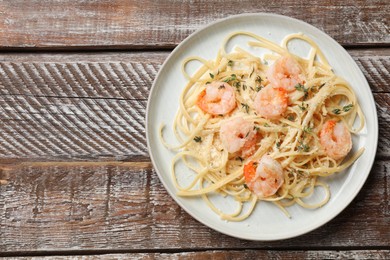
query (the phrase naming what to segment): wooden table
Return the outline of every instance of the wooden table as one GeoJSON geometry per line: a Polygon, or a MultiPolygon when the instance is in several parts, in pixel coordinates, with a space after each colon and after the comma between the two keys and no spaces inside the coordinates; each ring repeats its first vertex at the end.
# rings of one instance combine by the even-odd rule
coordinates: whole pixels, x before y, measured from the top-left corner
{"type": "Polygon", "coordinates": [[[363,1],[258,1],[191,1],[45,0],[39,1],[17,0],[0,0],[0,180],[0,256],[14,256],[58,258],[76,257],[136,258],[140,259],[201,258],[205,257],[222,259],[239,258],[390,258],[390,75],[390,44],[389,21],[390,5],[387,0],[363,1]],[[161,65],[173,48],[195,30],[213,21],[230,15],[250,12],[269,12],[287,15],[307,22],[328,33],[348,50],[367,78],[376,102],[379,119],[379,144],[374,165],[366,183],[352,203],[333,220],[316,230],[294,239],[271,242],[245,241],[223,235],[197,222],[179,207],[168,194],[160,182],[151,164],[146,145],[145,132],[145,110],[150,87],[161,65]]]}

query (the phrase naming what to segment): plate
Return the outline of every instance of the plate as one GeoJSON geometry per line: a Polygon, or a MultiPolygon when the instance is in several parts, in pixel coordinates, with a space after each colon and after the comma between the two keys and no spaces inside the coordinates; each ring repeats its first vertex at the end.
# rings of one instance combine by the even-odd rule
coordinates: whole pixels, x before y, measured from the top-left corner
{"type": "MultiPolygon", "coordinates": [[[[318,29],[304,22],[284,16],[273,14],[260,13],[256,14],[242,14],[217,21],[195,32],[177,46],[164,63],[156,77],[151,90],[147,106],[146,125],[147,144],[153,165],[161,181],[171,196],[183,209],[200,222],[217,231],[235,237],[250,240],[264,241],[285,239],[295,237],[311,231],[330,221],[350,203],[361,189],[371,169],[375,156],[378,138],[378,127],[377,114],[373,97],[369,86],[363,74],[348,53],[332,38],[318,29]],[[365,147],[365,152],[354,164],[342,173],[326,178],[331,190],[331,200],[321,208],[312,210],[294,206],[288,208],[292,218],[286,217],[283,212],[271,203],[263,202],[259,203],[250,217],[241,222],[230,222],[223,220],[209,208],[201,198],[178,197],[171,178],[170,163],[175,154],[165,148],[159,138],[159,128],[162,122],[167,125],[167,140],[173,142],[174,138],[170,138],[169,134],[178,106],[179,96],[187,81],[181,72],[182,61],[189,56],[198,56],[208,59],[214,59],[223,41],[227,35],[238,30],[252,32],[279,44],[287,34],[301,32],[308,36],[315,41],[328,59],[335,72],[349,82],[353,87],[365,115],[366,121],[365,127],[353,140],[355,152],[359,147],[365,147]]],[[[300,54],[305,50],[298,45],[292,47],[292,51],[300,54]]],[[[189,65],[190,72],[195,70],[201,65],[194,62],[189,65]]],[[[246,41],[236,42],[240,47],[250,48],[246,45],[240,46],[246,41]]]]}

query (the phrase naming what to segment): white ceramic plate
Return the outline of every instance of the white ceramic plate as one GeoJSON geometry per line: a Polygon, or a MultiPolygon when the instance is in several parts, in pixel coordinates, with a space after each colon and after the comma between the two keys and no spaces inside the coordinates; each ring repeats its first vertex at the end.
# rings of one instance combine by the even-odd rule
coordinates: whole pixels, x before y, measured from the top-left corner
{"type": "MultiPolygon", "coordinates": [[[[276,240],[294,237],[311,231],[328,222],[343,210],[355,197],[363,185],[369,173],[373,163],[376,151],[378,136],[378,126],[376,110],[372,93],[364,76],[350,55],[335,41],[325,33],[304,22],[280,15],[260,13],[240,15],[217,21],[194,33],[181,43],[171,54],[164,63],[153,84],[148,103],[146,120],[147,142],[152,162],[158,174],[161,181],[169,193],[181,207],[197,220],[215,230],[228,235],[249,240],[276,240]],[[292,217],[288,219],[274,204],[265,202],[258,204],[252,215],[247,219],[241,222],[229,222],[222,220],[199,198],[184,198],[176,195],[176,190],[171,180],[170,163],[174,155],[163,146],[159,139],[158,130],[161,123],[167,124],[166,138],[173,143],[171,127],[178,107],[179,96],[187,81],[181,73],[181,64],[186,57],[194,55],[213,60],[222,42],[228,34],[238,30],[249,31],[278,43],[288,34],[301,32],[308,36],[317,43],[328,59],[336,74],[340,75],[353,86],[365,115],[366,121],[365,127],[358,136],[353,138],[355,152],[359,147],[365,147],[365,152],[352,166],[343,173],[334,176],[327,179],[331,192],[331,199],[324,207],[315,210],[305,209],[298,206],[289,207],[288,209],[292,217]]],[[[305,56],[305,49],[293,44],[292,51],[305,56]]],[[[248,49],[247,38],[233,43],[248,49]]],[[[190,64],[190,70],[195,71],[199,64],[190,64]]],[[[227,201],[224,207],[232,207],[231,202],[227,201]]]]}

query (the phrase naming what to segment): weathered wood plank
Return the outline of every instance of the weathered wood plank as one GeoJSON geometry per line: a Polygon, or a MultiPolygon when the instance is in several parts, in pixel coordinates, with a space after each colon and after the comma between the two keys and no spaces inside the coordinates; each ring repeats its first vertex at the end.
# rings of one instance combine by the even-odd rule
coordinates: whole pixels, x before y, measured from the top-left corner
{"type": "Polygon", "coordinates": [[[277,13],[300,19],[309,23],[324,31],[346,46],[350,45],[389,44],[390,40],[388,14],[389,8],[387,0],[363,1],[354,1],[350,0],[341,2],[321,0],[312,1],[308,4],[302,1],[288,0],[279,1],[277,5],[271,1],[240,1],[239,6],[234,0],[224,1],[143,1],[110,0],[74,1],[50,0],[40,1],[16,0],[18,1],[0,1],[0,47],[5,48],[17,47],[22,48],[105,48],[171,48],[179,43],[191,33],[215,20],[236,14],[264,12],[271,13],[277,13]]]}
{"type": "Polygon", "coordinates": [[[12,95],[0,96],[0,159],[11,159],[72,160],[90,160],[105,159],[126,160],[148,156],[146,145],[145,126],[145,118],[146,100],[81,99],[77,98],[58,98],[12,95]]]}
{"type": "Polygon", "coordinates": [[[102,98],[131,99],[147,99],[151,85],[162,63],[168,54],[164,52],[162,53],[122,54],[123,55],[112,53],[108,54],[62,55],[25,55],[21,54],[11,55],[0,55],[0,95],[20,95],[60,97],[79,97],[102,98]],[[36,59],[41,56],[41,60],[36,59]]]}
{"type": "Polygon", "coordinates": [[[218,260],[229,259],[290,259],[294,260],[297,259],[390,259],[390,250],[353,250],[349,251],[345,250],[335,251],[282,251],[260,250],[245,250],[241,251],[235,250],[224,251],[220,250],[211,250],[213,251],[201,252],[166,253],[128,253],[108,254],[73,256],[61,256],[17,257],[10,257],[4,258],[10,260],[27,260],[42,259],[47,260],[56,259],[60,260],[65,259],[71,259],[76,260],[81,259],[85,260],[98,258],[101,259],[131,259],[135,260],[150,259],[167,259],[171,260],[198,259],[214,259],[218,260]]]}
{"type": "MultiPolygon", "coordinates": [[[[79,97],[102,98],[133,99],[147,99],[151,85],[158,71],[169,52],[108,53],[70,54],[31,54],[21,53],[0,55],[0,95],[26,95],[60,97],[79,97]]],[[[368,50],[353,50],[349,51],[365,75],[371,87],[374,92],[390,92],[390,70],[390,49],[368,50]]]]}
{"type": "Polygon", "coordinates": [[[379,133],[378,139],[377,156],[380,157],[385,157],[390,158],[390,94],[384,93],[374,94],[374,100],[375,98],[378,117],[379,133]]]}
{"type": "MultiPolygon", "coordinates": [[[[145,118],[146,100],[126,100],[94,98],[65,98],[17,95],[1,95],[0,100],[0,162],[6,160],[88,160],[145,160],[148,156],[145,132],[145,118]]],[[[380,133],[377,157],[390,157],[390,93],[378,93],[374,95],[378,112],[380,133]]]]}
{"type": "Polygon", "coordinates": [[[308,234],[289,240],[270,242],[256,242],[240,240],[223,235],[200,224],[181,209],[166,192],[149,162],[139,163],[120,163],[116,162],[106,163],[70,163],[41,163],[25,164],[15,168],[3,167],[0,178],[7,178],[8,183],[0,186],[0,252],[21,253],[26,251],[52,253],[57,250],[62,251],[82,252],[86,250],[146,250],[157,249],[161,250],[216,249],[266,249],[270,247],[274,250],[291,249],[322,250],[342,247],[349,248],[375,249],[388,247],[390,230],[390,213],[389,166],[388,161],[376,161],[365,185],[356,198],[341,214],[324,226],[308,234]]]}
{"type": "Polygon", "coordinates": [[[350,55],[352,56],[362,71],[366,78],[373,92],[390,92],[390,87],[388,83],[390,79],[390,47],[385,49],[365,50],[366,51],[354,50],[349,50],[350,55]]]}
{"type": "MultiPolygon", "coordinates": [[[[0,56],[0,159],[48,160],[96,160],[103,159],[132,160],[147,157],[144,123],[146,101],[154,78],[163,61],[168,56],[168,52],[136,53],[47,54],[4,54],[0,56]]],[[[351,53],[365,74],[374,92],[390,92],[390,49],[367,50],[352,50],[351,53]]],[[[378,156],[390,156],[389,116],[390,98],[388,94],[375,94],[380,121],[380,138],[378,156]]]]}

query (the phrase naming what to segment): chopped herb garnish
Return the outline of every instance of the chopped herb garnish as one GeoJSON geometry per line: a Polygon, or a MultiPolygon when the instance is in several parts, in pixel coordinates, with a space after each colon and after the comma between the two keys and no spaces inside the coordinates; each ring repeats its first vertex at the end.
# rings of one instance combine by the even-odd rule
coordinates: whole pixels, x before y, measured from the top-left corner
{"type": "Polygon", "coordinates": [[[201,141],[202,143],[202,140],[200,136],[195,136],[193,140],[196,142],[200,143],[201,141]]]}
{"type": "Polygon", "coordinates": [[[237,92],[240,93],[240,89],[241,83],[238,81],[235,82],[231,85],[234,87],[235,87],[237,92]]]}
{"type": "Polygon", "coordinates": [[[320,89],[324,86],[325,86],[326,83],[324,83],[320,85],[319,88],[320,89]]]}
{"type": "Polygon", "coordinates": [[[244,137],[247,138],[250,132],[247,132],[246,136],[244,137]]]}
{"type": "Polygon", "coordinates": [[[305,134],[307,133],[311,133],[312,132],[312,128],[310,127],[304,127],[303,129],[303,133],[302,138],[305,138],[305,134]]]}
{"type": "Polygon", "coordinates": [[[237,79],[237,78],[235,74],[231,74],[231,76],[224,80],[226,82],[233,81],[237,79]]]}
{"type": "Polygon", "coordinates": [[[304,111],[307,109],[308,105],[309,104],[305,104],[303,101],[301,106],[298,105],[301,110],[304,111]]]}
{"type": "Polygon", "coordinates": [[[337,108],[335,109],[333,109],[332,112],[337,115],[341,113],[341,110],[337,108]]]}
{"type": "Polygon", "coordinates": [[[290,121],[294,121],[294,116],[292,115],[290,115],[286,118],[290,121]]]}
{"type": "Polygon", "coordinates": [[[258,86],[256,86],[256,92],[258,92],[264,87],[260,85],[258,86]]]}
{"type": "Polygon", "coordinates": [[[353,106],[353,104],[351,104],[344,106],[343,109],[344,112],[348,112],[350,109],[351,111],[351,109],[353,106]]]}
{"type": "Polygon", "coordinates": [[[235,160],[238,160],[242,162],[245,160],[241,157],[239,156],[235,158],[237,159],[235,160]]]}
{"type": "Polygon", "coordinates": [[[214,74],[210,73],[209,74],[212,79],[214,78],[214,74]]]}
{"type": "Polygon", "coordinates": [[[223,85],[221,85],[217,88],[220,89],[225,89],[225,86],[223,85]]]}
{"type": "Polygon", "coordinates": [[[345,106],[343,106],[342,110],[338,108],[332,110],[333,113],[337,115],[339,115],[342,111],[347,112],[351,110],[353,106],[353,104],[349,104],[345,106]]]}
{"type": "Polygon", "coordinates": [[[242,87],[244,91],[248,88],[247,87],[244,83],[242,86],[242,87]]]}
{"type": "Polygon", "coordinates": [[[310,127],[304,127],[303,131],[307,133],[310,133],[312,130],[312,128],[310,127]]]}
{"type": "Polygon", "coordinates": [[[245,189],[248,189],[248,186],[244,183],[243,185],[245,189]]]}
{"type": "Polygon", "coordinates": [[[243,109],[244,108],[246,112],[247,114],[249,111],[249,106],[247,104],[243,103],[241,103],[243,109]]]}
{"type": "Polygon", "coordinates": [[[207,83],[206,81],[206,85],[212,83],[208,81],[207,83]]]}
{"type": "Polygon", "coordinates": [[[231,67],[232,65],[233,67],[234,62],[231,60],[229,60],[227,65],[231,67]]]}
{"type": "Polygon", "coordinates": [[[310,148],[308,145],[301,142],[300,141],[300,145],[296,148],[298,148],[298,150],[302,151],[307,152],[311,149],[310,148]]]}
{"type": "Polygon", "coordinates": [[[253,130],[258,131],[260,130],[260,128],[256,126],[254,126],[253,130]]]}
{"type": "Polygon", "coordinates": [[[306,90],[307,91],[305,87],[303,87],[305,86],[299,83],[296,85],[295,84],[295,89],[301,91],[305,91],[306,90]]]}
{"type": "Polygon", "coordinates": [[[261,77],[259,76],[257,76],[255,80],[256,82],[261,83],[263,81],[261,77]]]}
{"type": "Polygon", "coordinates": [[[266,60],[265,59],[263,63],[266,65],[268,65],[268,61],[266,60]]]}
{"type": "Polygon", "coordinates": [[[296,86],[295,84],[295,88],[296,90],[304,92],[304,96],[303,100],[306,100],[308,96],[309,92],[308,94],[309,88],[305,88],[304,85],[303,85],[299,83],[296,86]]]}
{"type": "Polygon", "coordinates": [[[264,127],[270,127],[270,126],[267,122],[266,124],[265,122],[264,127]]]}
{"type": "Polygon", "coordinates": [[[309,147],[308,145],[304,144],[303,144],[299,146],[298,147],[299,150],[303,150],[304,152],[308,152],[310,148],[309,147]]]}
{"type": "Polygon", "coordinates": [[[276,147],[279,149],[281,145],[282,141],[280,141],[276,143],[276,147]]]}
{"type": "Polygon", "coordinates": [[[249,79],[251,77],[254,71],[254,68],[252,66],[252,70],[249,76],[249,79]]]}

